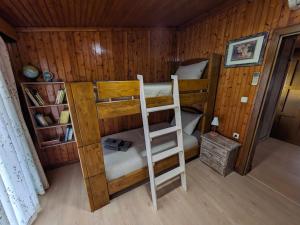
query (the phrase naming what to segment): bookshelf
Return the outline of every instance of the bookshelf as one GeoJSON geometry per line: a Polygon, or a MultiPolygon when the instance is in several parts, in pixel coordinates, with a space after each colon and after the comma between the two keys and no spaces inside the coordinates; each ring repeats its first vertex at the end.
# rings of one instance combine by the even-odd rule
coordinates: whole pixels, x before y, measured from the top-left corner
{"type": "Polygon", "coordinates": [[[21,85],[22,91],[25,99],[26,105],[31,121],[32,125],[35,135],[38,146],[41,150],[46,149],[55,148],[66,145],[75,143],[71,119],[70,116],[63,118],[65,119],[64,123],[60,123],[62,111],[68,111],[69,107],[67,100],[65,96],[65,82],[22,82],[21,85]]]}

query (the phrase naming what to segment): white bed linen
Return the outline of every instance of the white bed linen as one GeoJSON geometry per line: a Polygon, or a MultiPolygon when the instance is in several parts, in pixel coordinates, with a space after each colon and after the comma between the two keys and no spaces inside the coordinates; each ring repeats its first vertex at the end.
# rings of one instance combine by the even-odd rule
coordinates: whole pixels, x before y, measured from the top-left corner
{"type": "Polygon", "coordinates": [[[144,85],[144,89],[145,97],[150,97],[167,96],[171,96],[172,94],[172,83],[170,82],[161,82],[159,83],[145,83],[144,85]]]}
{"type": "MultiPolygon", "coordinates": [[[[119,133],[103,137],[102,139],[106,176],[108,180],[112,180],[118,178],[136,170],[145,167],[147,164],[146,154],[144,141],[143,128],[135,129],[119,133]],[[133,145],[125,152],[116,151],[105,149],[103,143],[107,138],[117,138],[133,142],[133,145]]],[[[174,133],[157,138],[152,142],[153,152],[156,153],[176,146],[176,134],[174,133]]],[[[184,132],[183,137],[184,150],[190,149],[196,146],[199,146],[197,138],[191,135],[187,135],[184,132]]],[[[150,130],[156,130],[164,128],[170,126],[170,123],[159,123],[161,124],[156,124],[150,127],[150,130]]]]}

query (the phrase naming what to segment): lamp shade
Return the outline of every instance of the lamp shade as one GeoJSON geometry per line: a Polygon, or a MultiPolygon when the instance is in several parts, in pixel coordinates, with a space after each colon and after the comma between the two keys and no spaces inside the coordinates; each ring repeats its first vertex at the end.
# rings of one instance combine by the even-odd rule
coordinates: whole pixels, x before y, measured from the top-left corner
{"type": "Polygon", "coordinates": [[[215,116],[212,121],[211,124],[213,126],[219,126],[219,120],[217,116],[215,116]]]}

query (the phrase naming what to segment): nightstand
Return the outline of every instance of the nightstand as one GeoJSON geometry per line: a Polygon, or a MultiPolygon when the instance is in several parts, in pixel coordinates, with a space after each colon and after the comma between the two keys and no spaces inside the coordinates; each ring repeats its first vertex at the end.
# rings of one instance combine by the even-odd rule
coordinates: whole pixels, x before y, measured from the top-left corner
{"type": "Polygon", "coordinates": [[[215,132],[209,132],[201,136],[200,160],[223,176],[225,176],[233,170],[238,152],[239,147],[241,146],[239,143],[225,137],[215,132]]]}

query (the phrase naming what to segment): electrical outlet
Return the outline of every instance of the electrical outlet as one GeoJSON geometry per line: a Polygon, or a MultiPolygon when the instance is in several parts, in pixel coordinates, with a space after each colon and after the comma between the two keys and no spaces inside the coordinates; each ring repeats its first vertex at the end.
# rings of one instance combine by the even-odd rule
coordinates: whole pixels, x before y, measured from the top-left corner
{"type": "Polygon", "coordinates": [[[237,140],[239,140],[239,133],[234,132],[232,137],[237,140]]]}
{"type": "Polygon", "coordinates": [[[241,96],[241,103],[247,103],[248,101],[248,97],[243,96],[242,98],[241,96]]]}

